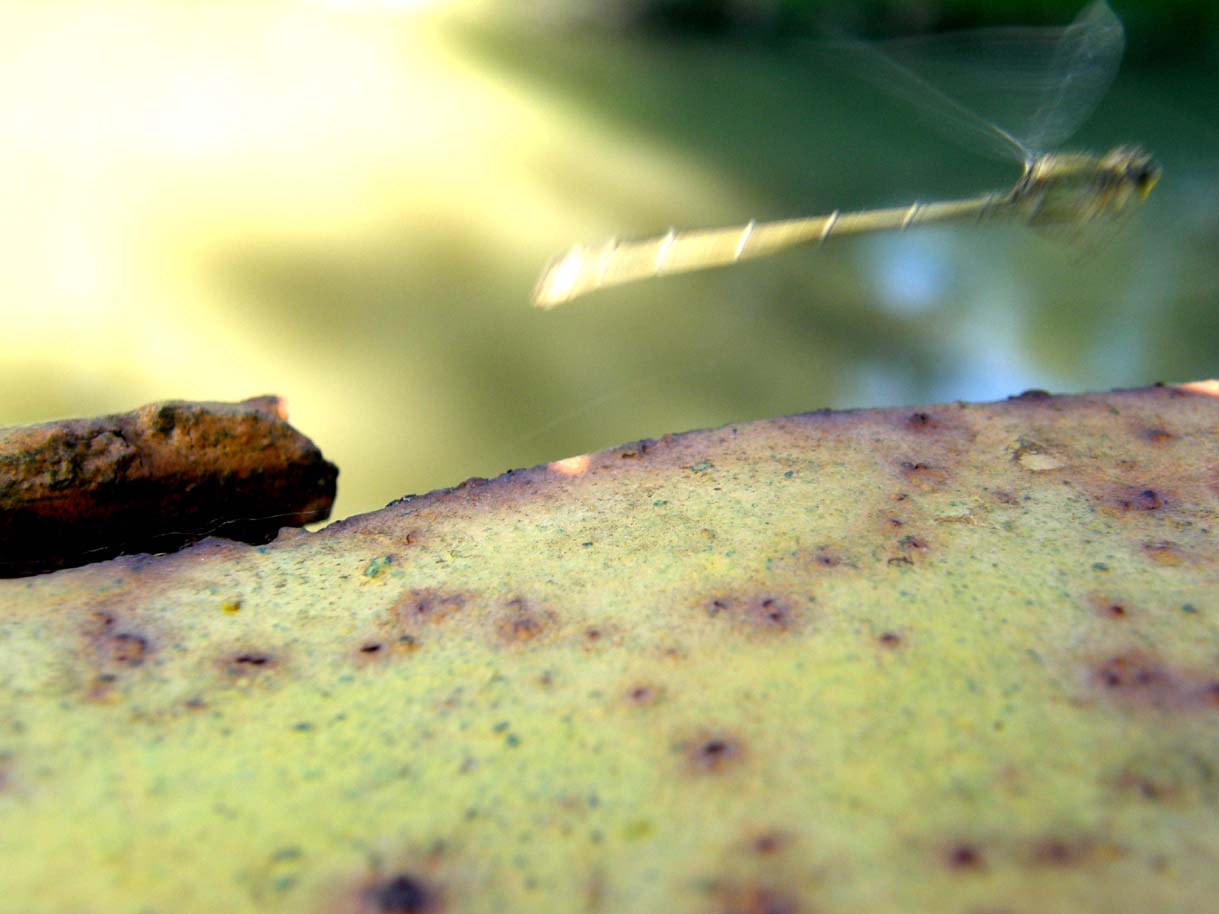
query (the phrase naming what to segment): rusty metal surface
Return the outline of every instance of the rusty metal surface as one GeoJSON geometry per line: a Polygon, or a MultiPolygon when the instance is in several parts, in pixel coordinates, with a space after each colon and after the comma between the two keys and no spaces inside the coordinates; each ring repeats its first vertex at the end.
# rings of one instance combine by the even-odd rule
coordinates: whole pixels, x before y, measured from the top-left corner
{"type": "Polygon", "coordinates": [[[526,912],[689,912],[693,914],[1128,914],[1211,914],[1219,883],[1219,385],[1212,383],[1067,397],[1031,394],[1002,403],[801,415],[642,442],[403,500],[383,510],[256,547],[211,540],[166,557],[131,557],[0,585],[0,856],[5,862],[5,902],[26,913],[259,911],[343,914],[526,912]]]}
{"type": "Polygon", "coordinates": [[[325,461],[317,447],[288,424],[282,401],[271,395],[235,403],[163,402],[118,415],[0,429],[0,577],[16,577],[104,559],[121,553],[168,552],[211,534],[258,544],[272,539],[280,528],[327,519],[335,494],[337,468],[325,461]]]}

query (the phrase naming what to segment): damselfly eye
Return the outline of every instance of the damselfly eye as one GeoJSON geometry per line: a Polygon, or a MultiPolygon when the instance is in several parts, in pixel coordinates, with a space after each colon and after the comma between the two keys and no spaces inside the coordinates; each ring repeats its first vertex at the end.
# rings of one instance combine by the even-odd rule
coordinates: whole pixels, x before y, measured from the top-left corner
{"type": "Polygon", "coordinates": [[[1135,165],[1132,170],[1131,177],[1137,189],[1144,194],[1148,194],[1160,178],[1160,168],[1154,161],[1146,160],[1135,165]]]}

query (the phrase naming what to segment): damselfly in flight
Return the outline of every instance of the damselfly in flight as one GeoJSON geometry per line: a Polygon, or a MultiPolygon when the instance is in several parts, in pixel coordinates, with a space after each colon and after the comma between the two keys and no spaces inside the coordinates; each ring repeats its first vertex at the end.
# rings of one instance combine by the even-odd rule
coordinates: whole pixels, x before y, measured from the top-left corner
{"type": "Polygon", "coordinates": [[[1023,130],[1011,131],[984,119],[878,50],[871,53],[870,66],[893,77],[896,93],[916,97],[918,104],[941,114],[1003,156],[1020,161],[1024,172],[1013,187],[971,198],[851,212],[835,211],[823,216],[763,222],[718,229],[675,231],[646,240],[621,242],[614,238],[598,247],[576,246],[548,263],[533,292],[533,302],[538,307],[551,308],[598,289],[646,278],[731,264],[741,260],[768,255],[799,244],[823,242],[829,238],[968,219],[1017,218],[1031,225],[1077,225],[1122,214],[1146,198],[1161,174],[1152,156],[1133,146],[1118,146],[1100,157],[1083,153],[1048,153],[1043,150],[1066,139],[1083,122],[1110,85],[1124,49],[1124,28],[1104,0],[1093,0],[1070,25],[1053,31],[1048,47],[1044,31],[1036,36],[1041,47],[1048,48],[1046,71],[1035,82],[1034,104],[1023,130]]]}

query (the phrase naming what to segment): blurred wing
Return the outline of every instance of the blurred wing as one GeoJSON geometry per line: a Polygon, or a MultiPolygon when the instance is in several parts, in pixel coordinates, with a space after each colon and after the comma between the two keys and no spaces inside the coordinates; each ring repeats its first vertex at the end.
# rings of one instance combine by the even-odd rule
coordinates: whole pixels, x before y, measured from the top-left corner
{"type": "Polygon", "coordinates": [[[1094,0],[1064,32],[1050,66],[1041,104],[1030,119],[1026,141],[1038,149],[1060,144],[1071,136],[1093,111],[1112,83],[1124,51],[1125,37],[1123,26],[1104,0],[1094,0]]]}
{"type": "Polygon", "coordinates": [[[1094,109],[1112,82],[1124,49],[1124,29],[1104,0],[1094,0],[1070,26],[1049,28],[1020,27],[983,29],[877,43],[838,43],[828,50],[861,76],[906,101],[952,139],[976,151],[1004,158],[1027,159],[1069,138],[1094,109]]]}
{"type": "Polygon", "coordinates": [[[820,48],[837,66],[854,71],[857,75],[910,105],[911,109],[932,127],[940,131],[950,140],[970,151],[1000,159],[1026,162],[1034,156],[1031,150],[1012,133],[980,114],[974,103],[961,100],[959,93],[946,91],[941,85],[952,85],[952,78],[943,78],[922,62],[922,54],[934,55],[951,40],[955,43],[963,38],[972,43],[980,33],[970,32],[902,41],[873,44],[861,42],[839,42],[820,48]]]}

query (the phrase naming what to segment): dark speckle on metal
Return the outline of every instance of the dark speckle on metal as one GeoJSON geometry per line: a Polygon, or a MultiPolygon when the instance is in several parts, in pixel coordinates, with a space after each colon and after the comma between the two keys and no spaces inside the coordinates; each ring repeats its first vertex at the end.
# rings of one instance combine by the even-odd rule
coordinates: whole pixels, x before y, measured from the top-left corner
{"type": "Polygon", "coordinates": [[[423,884],[414,877],[404,874],[399,874],[369,889],[368,897],[376,914],[422,914],[430,909],[431,902],[430,894],[423,884]]]}

